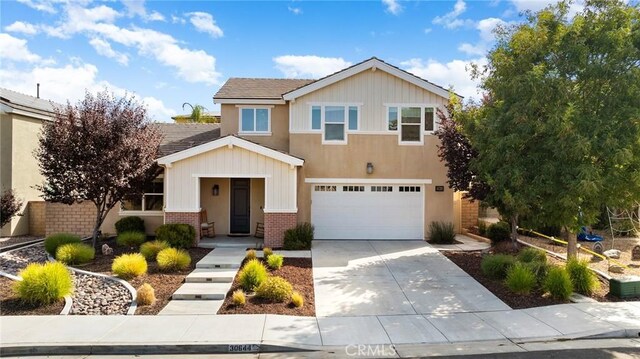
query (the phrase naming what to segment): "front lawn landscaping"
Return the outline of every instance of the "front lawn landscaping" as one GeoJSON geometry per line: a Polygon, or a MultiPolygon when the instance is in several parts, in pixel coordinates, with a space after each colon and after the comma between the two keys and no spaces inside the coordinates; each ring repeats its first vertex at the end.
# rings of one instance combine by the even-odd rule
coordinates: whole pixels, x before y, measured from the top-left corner
{"type": "MultiPolygon", "coordinates": [[[[261,262],[268,268],[268,275],[271,277],[280,277],[289,282],[293,288],[293,291],[299,293],[303,298],[303,304],[300,308],[295,306],[291,303],[300,299],[295,295],[283,301],[278,301],[259,297],[252,293],[246,294],[246,303],[238,305],[234,304],[234,292],[243,290],[240,272],[236,276],[232,285],[218,314],[276,314],[302,316],[315,316],[314,293],[312,267],[312,260],[309,258],[284,258],[282,266],[278,269],[271,269],[263,259],[257,259],[261,262]]],[[[264,291],[270,289],[263,286],[264,291]]],[[[242,267],[249,261],[245,260],[242,267]]],[[[236,297],[240,294],[236,292],[236,297]]]]}
{"type": "Polygon", "coordinates": [[[16,282],[8,278],[0,276],[0,315],[59,315],[65,304],[64,299],[45,305],[30,304],[18,298],[13,289],[16,282]]]}

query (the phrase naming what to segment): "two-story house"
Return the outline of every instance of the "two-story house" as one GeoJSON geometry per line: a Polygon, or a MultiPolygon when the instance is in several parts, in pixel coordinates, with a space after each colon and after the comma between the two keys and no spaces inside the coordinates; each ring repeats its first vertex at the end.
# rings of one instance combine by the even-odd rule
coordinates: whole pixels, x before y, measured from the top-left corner
{"type": "Polygon", "coordinates": [[[214,102],[221,105],[221,136],[217,139],[161,157],[157,162],[164,167],[164,223],[188,223],[200,228],[200,210],[206,210],[208,219],[215,222],[216,232],[224,234],[251,234],[259,221],[264,224],[266,246],[282,246],[283,232],[301,222],[312,222],[316,239],[424,239],[431,221],[457,222],[454,206],[454,193],[446,184],[446,169],[437,156],[438,140],[433,131],[439,127],[435,109],[445,107],[450,94],[448,90],[375,58],[372,58],[318,80],[230,78],[214,96],[214,102]]]}

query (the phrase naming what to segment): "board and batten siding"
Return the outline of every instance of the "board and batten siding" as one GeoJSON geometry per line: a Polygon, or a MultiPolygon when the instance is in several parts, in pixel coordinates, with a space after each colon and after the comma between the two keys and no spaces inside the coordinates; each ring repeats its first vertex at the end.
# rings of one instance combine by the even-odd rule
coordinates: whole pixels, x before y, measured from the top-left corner
{"type": "Polygon", "coordinates": [[[325,103],[356,104],[360,105],[360,126],[359,131],[378,131],[383,132],[387,131],[385,104],[414,104],[433,105],[443,109],[449,99],[440,96],[378,69],[377,71],[367,70],[338,82],[298,98],[291,105],[291,132],[306,132],[311,130],[311,105],[325,103]]]}
{"type": "Polygon", "coordinates": [[[265,178],[265,212],[297,212],[296,195],[296,185],[297,171],[296,167],[260,154],[239,147],[233,146],[220,148],[175,162],[165,170],[165,176],[167,189],[165,203],[166,211],[173,212],[191,212],[200,210],[200,191],[210,191],[209,187],[200,189],[200,178],[265,178]]]}

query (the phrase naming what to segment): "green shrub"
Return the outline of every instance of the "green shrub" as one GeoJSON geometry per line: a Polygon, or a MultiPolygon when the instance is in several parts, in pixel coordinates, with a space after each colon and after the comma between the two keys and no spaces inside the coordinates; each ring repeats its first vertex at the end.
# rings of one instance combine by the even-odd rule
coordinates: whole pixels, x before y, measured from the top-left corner
{"type": "Polygon", "coordinates": [[[298,308],[303,307],[304,303],[304,298],[301,294],[297,292],[293,292],[291,296],[291,302],[294,306],[298,308]]]}
{"type": "Polygon", "coordinates": [[[283,264],[283,259],[284,259],[282,255],[275,254],[271,254],[267,259],[267,263],[269,267],[270,268],[276,270],[281,268],[283,264]]]}
{"type": "Polygon", "coordinates": [[[155,241],[144,242],[140,247],[140,252],[147,260],[152,261],[156,260],[157,254],[164,249],[169,248],[169,244],[164,241],[153,240],[155,241]]]}
{"type": "Polygon", "coordinates": [[[156,240],[165,241],[172,247],[177,248],[188,248],[194,245],[196,233],[193,226],[186,224],[165,224],[158,227],[156,231],[156,240]]]}
{"type": "Polygon", "coordinates": [[[591,295],[595,290],[599,288],[599,282],[596,276],[588,267],[588,262],[583,260],[569,259],[566,265],[566,269],[572,282],[573,288],[578,294],[591,295]]]}
{"type": "Polygon", "coordinates": [[[251,249],[246,252],[245,259],[249,260],[256,259],[256,251],[252,249],[251,249]]]}
{"type": "Polygon", "coordinates": [[[552,297],[566,301],[570,296],[573,291],[573,286],[569,274],[565,268],[555,266],[550,267],[546,276],[543,283],[543,289],[551,294],[552,297]]]}
{"type": "Polygon", "coordinates": [[[505,282],[508,288],[513,292],[517,294],[529,294],[533,289],[537,283],[537,279],[535,275],[531,270],[531,269],[522,263],[517,263],[507,270],[507,274],[505,282]]]}
{"type": "Polygon", "coordinates": [[[81,243],[81,237],[72,234],[64,233],[58,233],[47,237],[44,242],[45,249],[50,255],[55,256],[58,247],[65,244],[72,243],[81,243]]]}
{"type": "Polygon", "coordinates": [[[254,291],[268,276],[267,270],[262,262],[256,259],[248,261],[243,267],[240,272],[238,277],[240,284],[244,290],[249,291],[254,291]]]}
{"type": "Polygon", "coordinates": [[[115,258],[112,264],[112,272],[121,278],[126,279],[130,279],[141,275],[147,273],[147,263],[145,259],[141,254],[137,253],[131,254],[124,254],[115,258]]]}
{"type": "Polygon", "coordinates": [[[269,277],[265,280],[257,287],[256,292],[256,297],[266,299],[277,302],[282,302],[286,301],[290,299],[293,292],[293,288],[291,284],[283,278],[275,276],[273,277],[269,277]]]}
{"type": "Polygon", "coordinates": [[[123,232],[118,235],[116,239],[116,243],[120,246],[127,247],[137,247],[146,241],[146,234],[142,232],[123,232]]]}
{"type": "Polygon", "coordinates": [[[455,243],[455,232],[454,225],[449,222],[443,222],[435,221],[430,223],[429,228],[429,232],[428,236],[431,243],[442,244],[451,244],[455,243]]]}
{"type": "Polygon", "coordinates": [[[267,260],[269,256],[273,254],[273,250],[270,248],[269,247],[265,247],[263,250],[263,257],[266,261],[267,260]]]}
{"type": "Polygon", "coordinates": [[[173,248],[167,248],[160,251],[157,255],[156,260],[160,269],[164,271],[171,271],[186,270],[190,266],[191,260],[189,253],[185,250],[173,248]]]}
{"type": "Polygon", "coordinates": [[[481,269],[484,275],[490,278],[495,279],[505,279],[508,269],[515,264],[516,260],[515,256],[500,254],[495,255],[490,255],[483,257],[481,264],[481,269]]]}
{"type": "Polygon", "coordinates": [[[546,263],[547,259],[546,252],[542,250],[530,247],[527,247],[521,251],[518,255],[518,260],[525,263],[534,262],[541,262],[546,263]]]}
{"type": "Polygon", "coordinates": [[[510,240],[510,230],[511,232],[510,225],[507,223],[502,221],[497,223],[491,224],[487,229],[487,237],[494,243],[510,240]]]}
{"type": "Polygon", "coordinates": [[[30,264],[18,274],[22,279],[22,281],[17,281],[14,285],[14,289],[18,297],[22,300],[33,305],[43,305],[55,302],[72,293],[73,287],[73,283],[71,275],[67,269],[62,263],[54,262],[48,262],[43,264],[37,263],[30,264]]]}
{"type": "Polygon", "coordinates": [[[478,231],[479,235],[484,237],[485,236],[487,235],[487,226],[486,222],[482,221],[478,221],[478,231]]]}
{"type": "Polygon", "coordinates": [[[530,269],[534,274],[536,278],[539,283],[542,283],[546,276],[549,269],[549,265],[545,262],[537,261],[534,261],[526,263],[528,262],[523,263],[523,265],[530,269]]]}
{"type": "Polygon", "coordinates": [[[313,239],[314,235],[314,227],[309,223],[305,222],[285,231],[284,242],[283,248],[287,250],[307,250],[311,249],[311,243],[313,239]]]}
{"type": "Polygon", "coordinates": [[[115,223],[116,232],[118,235],[125,232],[135,232],[146,233],[144,220],[142,218],[135,216],[131,216],[122,218],[115,223]]]}
{"type": "Polygon", "coordinates": [[[64,263],[68,265],[73,265],[84,264],[89,262],[95,258],[95,249],[88,245],[81,243],[69,243],[57,247],[55,259],[59,261],[64,263]]]}

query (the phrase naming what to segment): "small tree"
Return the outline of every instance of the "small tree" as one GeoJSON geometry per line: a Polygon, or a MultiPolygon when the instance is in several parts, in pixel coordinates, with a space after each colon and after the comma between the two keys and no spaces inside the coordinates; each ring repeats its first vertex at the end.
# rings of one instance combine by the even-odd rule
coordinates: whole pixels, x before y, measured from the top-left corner
{"type": "Polygon", "coordinates": [[[0,197],[0,228],[4,227],[8,223],[10,222],[12,218],[18,215],[23,203],[21,200],[16,197],[14,191],[11,189],[9,189],[4,191],[0,197]]]}
{"type": "Polygon", "coordinates": [[[188,105],[191,109],[192,111],[190,115],[190,122],[197,123],[203,123],[207,122],[204,117],[205,117],[205,112],[206,108],[203,106],[198,104],[194,105],[184,102],[181,108],[185,109],[183,108],[188,105]]]}
{"type": "Polygon", "coordinates": [[[87,200],[94,203],[97,211],[93,232],[93,245],[96,246],[99,229],[109,211],[127,195],[141,195],[145,185],[157,175],[157,168],[155,164],[161,139],[161,135],[155,127],[149,125],[146,108],[132,97],[126,96],[119,98],[105,90],[94,96],[87,92],[84,99],[74,106],[69,103],[64,107],[55,109],[55,121],[45,124],[39,139],[39,147],[35,152],[41,172],[45,178],[45,184],[36,187],[42,191],[44,200],[69,204],[87,200]]]}

